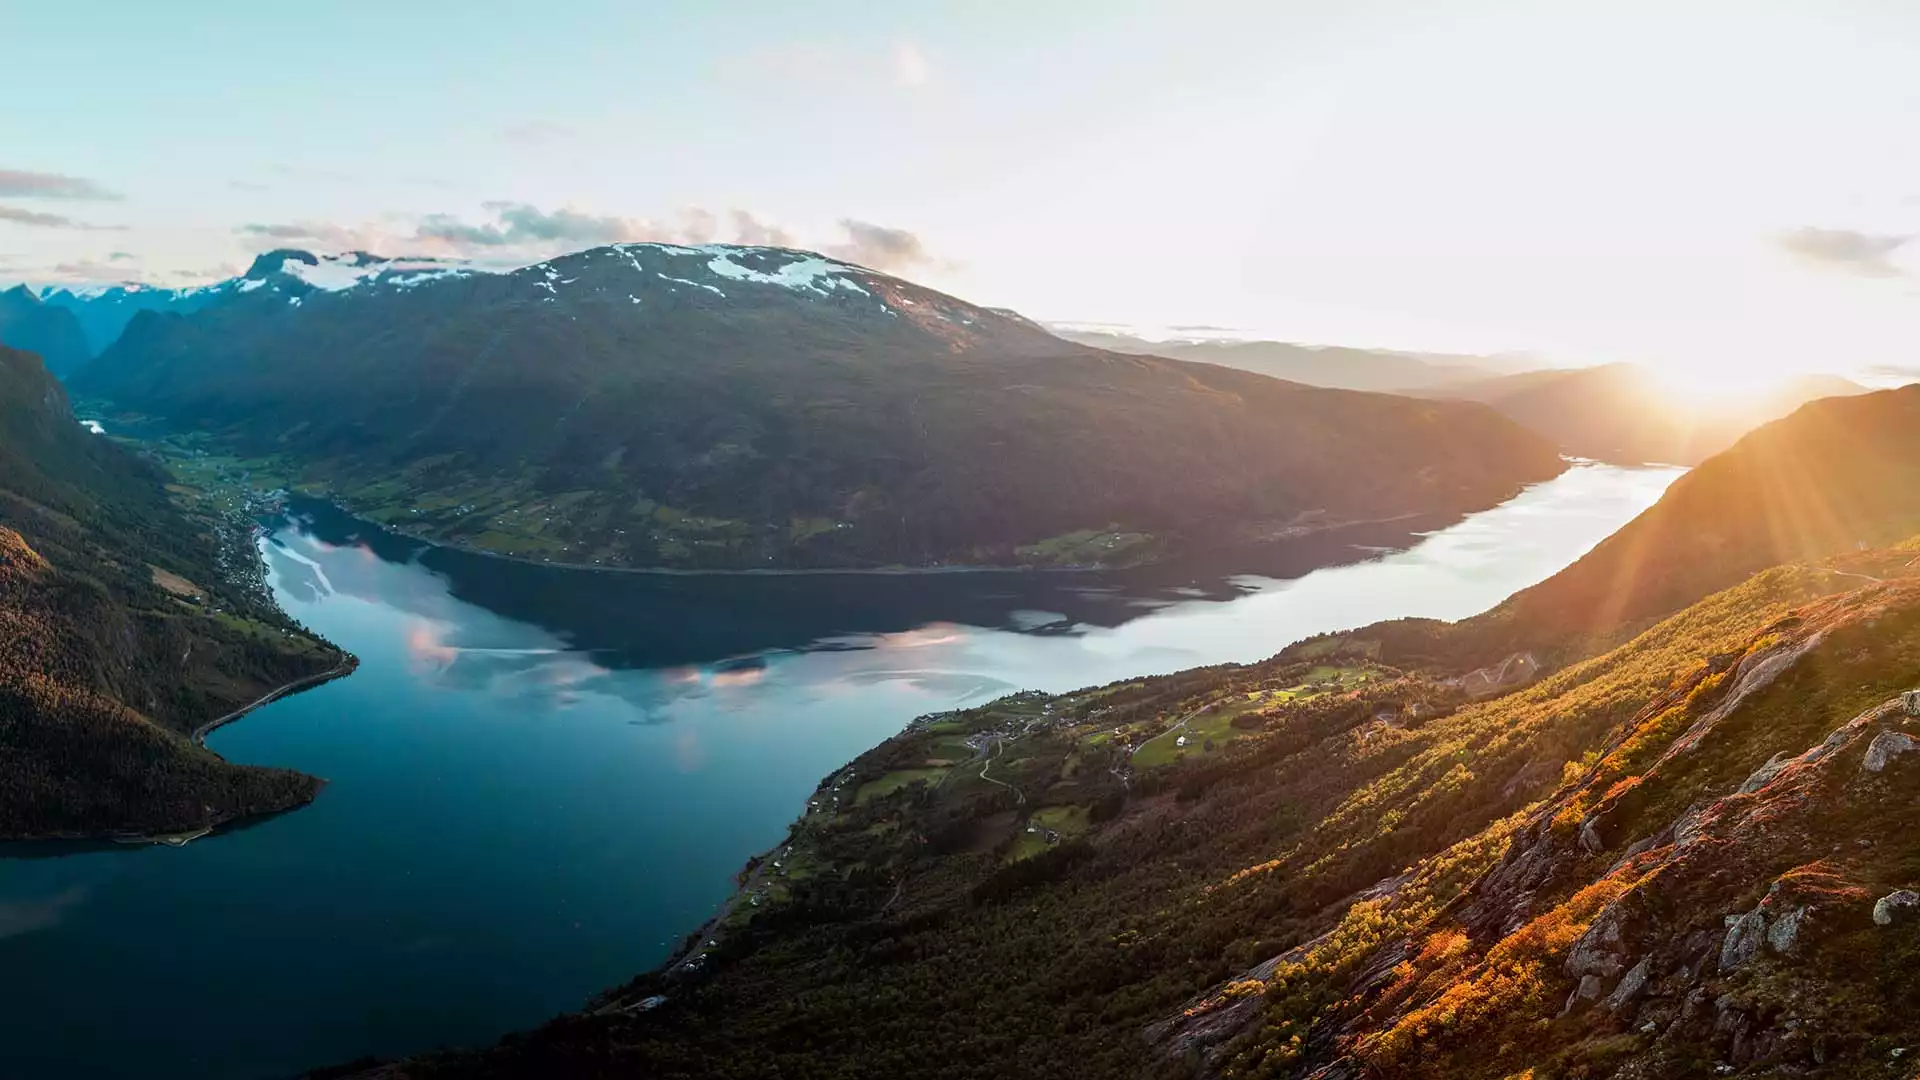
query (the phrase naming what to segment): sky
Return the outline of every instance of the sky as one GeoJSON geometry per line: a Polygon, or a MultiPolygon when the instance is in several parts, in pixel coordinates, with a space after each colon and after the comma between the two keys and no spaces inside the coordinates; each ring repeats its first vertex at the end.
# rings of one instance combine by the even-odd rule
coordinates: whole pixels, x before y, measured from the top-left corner
{"type": "Polygon", "coordinates": [[[139,280],[176,285],[235,274],[255,251],[282,246],[531,262],[562,251],[625,239],[786,243],[834,254],[1041,319],[1148,327],[1214,326],[1295,341],[1461,352],[1529,352],[1562,364],[1633,360],[1704,380],[1920,366],[1920,139],[1920,4],[1866,0],[1570,3],[1452,0],[854,3],[340,0],[312,4],[0,1],[0,282],[139,280]]]}

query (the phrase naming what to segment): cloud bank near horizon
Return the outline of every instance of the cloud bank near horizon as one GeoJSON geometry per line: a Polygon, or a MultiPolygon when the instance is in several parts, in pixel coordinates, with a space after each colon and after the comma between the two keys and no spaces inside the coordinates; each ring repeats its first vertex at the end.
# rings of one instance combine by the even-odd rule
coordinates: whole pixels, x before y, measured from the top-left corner
{"type": "Polygon", "coordinates": [[[569,206],[547,210],[529,203],[503,200],[484,203],[478,220],[447,213],[424,214],[410,229],[380,224],[347,225],[322,221],[258,222],[239,225],[234,232],[255,249],[306,244],[337,251],[362,250],[386,256],[459,257],[494,263],[531,262],[575,250],[608,244],[645,242],[695,245],[719,242],[766,246],[814,248],[828,256],[895,273],[937,263],[918,233],[849,217],[837,221],[834,234],[809,239],[740,207],[719,211],[697,206],[684,208],[669,219],[594,213],[569,206]]]}

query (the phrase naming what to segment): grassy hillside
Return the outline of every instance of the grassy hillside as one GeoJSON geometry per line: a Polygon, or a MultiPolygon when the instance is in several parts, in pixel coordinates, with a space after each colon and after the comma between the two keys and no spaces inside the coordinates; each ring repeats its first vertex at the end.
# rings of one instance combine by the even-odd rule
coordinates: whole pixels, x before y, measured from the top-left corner
{"type": "Polygon", "coordinates": [[[184,513],[169,500],[159,471],[77,426],[62,390],[33,355],[0,348],[0,838],[189,832],[244,815],[288,808],[313,798],[318,781],[289,771],[230,765],[189,738],[195,728],[255,699],[276,686],[337,668],[347,658],[292,625],[221,546],[222,523],[184,513]]]}
{"type": "Polygon", "coordinates": [[[1550,445],[1482,406],[1313,389],[1223,368],[1109,353],[1064,342],[1028,323],[874,272],[782,249],[623,246],[583,252],[510,274],[439,274],[284,296],[268,282],[190,317],[142,314],[76,385],[121,407],[214,435],[213,446],[263,477],[320,487],[364,515],[429,538],[560,563],[733,567],[1132,561],[1174,548],[1255,542],[1311,523],[1482,509],[1564,468],[1550,445]]]}
{"type": "MultiPolygon", "coordinates": [[[[1749,1075],[1882,1076],[1894,1050],[1920,1043],[1920,1015],[1898,1005],[1920,990],[1920,912],[1895,894],[1920,885],[1920,842],[1907,826],[1920,778],[1920,724],[1899,696],[1920,683],[1920,540],[1856,551],[1911,523],[1914,391],[1815,404],[1703,467],[1654,510],[1564,574],[1502,608],[1574,643],[1628,639],[1499,697],[1443,661],[1399,662],[1401,623],[1312,640],[1262,664],[1212,668],[926,717],[823,782],[784,844],[743,872],[739,898],[667,967],[610,992],[586,1011],[488,1049],[348,1071],[371,1077],[1318,1077],[1560,1078],[1749,1075]],[[1635,589],[1621,552],[1667,551],[1666,573],[1635,589]]],[[[1488,617],[1426,638],[1485,633],[1488,617]]]]}

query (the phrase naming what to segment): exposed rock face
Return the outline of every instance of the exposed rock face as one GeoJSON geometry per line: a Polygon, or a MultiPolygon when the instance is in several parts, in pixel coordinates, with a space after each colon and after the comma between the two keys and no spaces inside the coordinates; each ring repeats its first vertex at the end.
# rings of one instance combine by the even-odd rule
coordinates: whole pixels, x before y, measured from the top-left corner
{"type": "Polygon", "coordinates": [[[1645,956],[1631,969],[1627,973],[1606,1000],[1605,1004],[1609,1010],[1617,1013],[1635,1003],[1645,989],[1650,978],[1652,955],[1645,956]]]}
{"type": "Polygon", "coordinates": [[[1562,1010],[1562,1016],[1572,1013],[1586,1003],[1600,998],[1605,990],[1605,982],[1596,975],[1587,975],[1582,977],[1568,998],[1562,1010]]]}
{"type": "Polygon", "coordinates": [[[1797,642],[1784,643],[1766,651],[1749,655],[1740,662],[1733,674],[1733,686],[1720,703],[1694,723],[1667,751],[1663,759],[1687,753],[1696,749],[1708,733],[1751,698],[1773,684],[1779,677],[1820,646],[1824,639],[1824,634],[1816,632],[1797,642]]]}
{"type": "Polygon", "coordinates": [[[1624,913],[1617,909],[1610,909],[1597,919],[1574,945],[1565,964],[1565,971],[1569,976],[1582,977],[1594,975],[1610,978],[1619,974],[1625,967],[1622,953],[1624,938],[1623,927],[1624,913]]]}
{"type": "MultiPolygon", "coordinates": [[[[1920,746],[1920,741],[1902,732],[1886,731],[1876,736],[1869,745],[1862,764],[1864,771],[1875,773],[1881,772],[1896,758],[1920,746]]],[[[1903,708],[1906,695],[1903,695],[1903,708]]]]}
{"type": "MultiPolygon", "coordinates": [[[[1892,763],[1920,741],[1900,731],[1909,697],[1895,696],[1812,737],[1806,750],[1776,752],[1733,791],[1715,798],[1708,788],[1662,827],[1619,796],[1650,785],[1662,767],[1697,771],[1702,754],[1723,753],[1724,739],[1744,737],[1735,725],[1713,730],[1826,640],[1821,630],[1748,656],[1728,679],[1727,697],[1704,708],[1636,783],[1582,803],[1576,826],[1565,828],[1565,807],[1550,807],[1517,831],[1505,859],[1487,873],[1448,918],[1472,938],[1493,941],[1542,922],[1541,895],[1567,897],[1594,873],[1589,856],[1605,850],[1608,833],[1643,833],[1600,877],[1625,886],[1595,912],[1565,953],[1562,1016],[1604,1012],[1629,1029],[1708,1052],[1735,1070],[1766,1061],[1816,1067],[1831,1050],[1822,1041],[1820,1022],[1799,1012],[1804,1006],[1755,994],[1754,987],[1815,986],[1826,974],[1824,945],[1833,935],[1857,933],[1868,925],[1863,869],[1878,859],[1888,840],[1839,830],[1851,821],[1895,819],[1920,797],[1920,773],[1892,763]],[[1733,911],[1719,927],[1700,919],[1718,903],[1733,911]],[[1856,783],[1863,757],[1886,779],[1856,783]]],[[[1871,905],[1876,923],[1920,922],[1920,892],[1902,891],[1871,905]]],[[[1383,1015],[1369,1010],[1355,1019],[1378,1030],[1383,1015]]],[[[1644,709],[1636,721],[1650,720],[1671,702],[1644,709]]],[[[1373,991],[1355,982],[1361,1001],[1373,991]]],[[[1410,956],[1404,940],[1390,947],[1410,956]]],[[[1657,1070],[1620,1075],[1668,1075],[1657,1070]]]]}
{"type": "Polygon", "coordinates": [[[1920,894],[1910,890],[1898,890],[1883,897],[1875,903],[1872,913],[1873,922],[1881,927],[1909,922],[1920,916],[1920,894]]]}
{"type": "Polygon", "coordinates": [[[1730,972],[1745,966],[1758,956],[1767,936],[1766,916],[1763,909],[1758,908],[1740,916],[1730,917],[1727,931],[1720,954],[1719,971],[1730,972]]]}
{"type": "Polygon", "coordinates": [[[1787,910],[1768,927],[1766,939],[1769,946],[1777,953],[1785,955],[1792,954],[1797,946],[1801,929],[1806,921],[1810,908],[1804,904],[1787,910]]]}
{"type": "Polygon", "coordinates": [[[1901,707],[1906,716],[1920,716],[1920,690],[1910,690],[1903,693],[1900,697],[1901,707]]]}
{"type": "Polygon", "coordinates": [[[1591,854],[1598,854],[1605,850],[1605,845],[1602,838],[1599,834],[1595,818],[1590,818],[1582,824],[1580,835],[1580,842],[1582,847],[1591,854]]]}
{"type": "Polygon", "coordinates": [[[1792,759],[1792,755],[1784,751],[1775,755],[1751,775],[1737,790],[1742,794],[1750,794],[1758,791],[1764,787],[1783,771],[1792,759]]]}

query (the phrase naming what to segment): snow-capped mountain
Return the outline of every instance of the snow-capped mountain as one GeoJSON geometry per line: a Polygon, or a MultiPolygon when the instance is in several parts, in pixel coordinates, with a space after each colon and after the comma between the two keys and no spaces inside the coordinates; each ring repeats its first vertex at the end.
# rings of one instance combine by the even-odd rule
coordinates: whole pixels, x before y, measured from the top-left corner
{"type": "Polygon", "coordinates": [[[355,508],[440,538],[563,561],[687,566],[856,565],[1028,559],[1022,545],[1122,524],[1129,543],[1151,547],[1183,532],[1208,541],[1255,534],[1309,511],[1347,518],[1480,507],[1564,467],[1546,443],[1483,409],[1312,389],[1227,369],[1115,354],[1064,341],[1029,321],[818,253],[760,246],[634,244],[600,247],[505,271],[416,260],[271,252],[194,315],[143,312],[74,382],[82,393],[213,436],[247,456],[274,456],[308,483],[369,492],[355,508]]]}
{"type": "Polygon", "coordinates": [[[138,313],[145,311],[190,314],[215,306],[230,298],[263,290],[290,300],[318,290],[335,291],[373,281],[405,282],[419,279],[421,275],[448,272],[452,264],[432,259],[391,259],[360,252],[320,255],[296,249],[281,249],[257,256],[243,275],[203,285],[171,288],[134,282],[88,285],[61,285],[44,288],[38,298],[47,305],[68,310],[77,318],[91,355],[97,355],[114,342],[138,313]]]}
{"type": "Polygon", "coordinates": [[[895,315],[919,305],[930,305],[927,316],[970,326],[984,309],[952,310],[933,293],[849,263],[790,249],[729,245],[688,246],[636,242],[597,248],[514,269],[427,257],[386,257],[359,251],[323,255],[298,249],[278,249],[258,255],[242,275],[210,284],[174,289],[135,283],[50,287],[39,296],[44,303],[71,311],[78,319],[93,355],[106,350],[141,311],[188,315],[247,296],[255,302],[271,297],[294,309],[316,294],[354,294],[361,297],[478,277],[496,278],[526,291],[528,298],[558,303],[563,288],[574,295],[618,296],[638,305],[643,297],[695,290],[718,299],[753,295],[769,288],[800,297],[866,298],[869,307],[895,315]]]}

